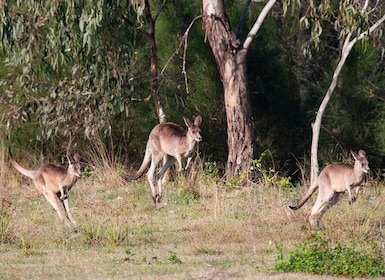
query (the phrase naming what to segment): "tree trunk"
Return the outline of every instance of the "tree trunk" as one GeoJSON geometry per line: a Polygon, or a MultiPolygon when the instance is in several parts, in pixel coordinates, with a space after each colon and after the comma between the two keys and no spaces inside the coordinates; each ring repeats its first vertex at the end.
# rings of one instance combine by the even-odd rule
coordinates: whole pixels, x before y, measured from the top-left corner
{"type": "Polygon", "coordinates": [[[147,37],[150,43],[150,60],[151,64],[150,69],[150,85],[152,96],[153,96],[157,114],[160,123],[166,123],[166,115],[164,111],[158,87],[158,73],[157,68],[158,70],[157,59],[157,48],[155,38],[155,21],[152,17],[150,7],[149,1],[145,0],[145,8],[144,12],[149,29],[147,37]]]}
{"type": "Polygon", "coordinates": [[[319,136],[322,118],[327,105],[336,86],[339,75],[342,69],[351,50],[357,41],[362,40],[366,36],[368,36],[376,29],[385,21],[385,15],[384,15],[378,20],[367,30],[351,40],[352,32],[349,32],[345,39],[341,52],[341,56],[338,64],[333,74],[333,78],[326,94],[321,104],[317,113],[315,122],[312,125],[312,134],[313,132],[311,147],[311,183],[317,178],[319,169],[318,160],[318,150],[319,136]]]}
{"type": "Polygon", "coordinates": [[[227,119],[228,157],[226,168],[226,177],[229,178],[249,169],[254,153],[254,127],[247,83],[246,60],[247,49],[240,48],[240,43],[232,31],[226,14],[225,13],[223,0],[203,0],[203,27],[206,32],[206,36],[214,55],[220,74],[223,85],[224,91],[225,110],[227,119]]]}
{"type": "Polygon", "coordinates": [[[254,155],[254,124],[252,116],[252,112],[249,99],[249,94],[247,85],[246,68],[246,51],[237,53],[237,55],[231,55],[224,60],[224,65],[220,66],[224,68],[223,78],[224,90],[224,97],[227,120],[228,148],[229,150],[226,168],[226,174],[231,177],[249,169],[251,161],[254,155]]]}
{"type": "MultiPolygon", "coordinates": [[[[337,84],[338,78],[343,66],[350,51],[354,44],[344,44],[347,46],[343,48],[341,57],[339,62],[334,72],[333,76],[332,81],[324,98],[317,112],[315,121],[312,125],[312,130],[313,136],[312,134],[311,153],[311,183],[318,177],[319,166],[318,161],[318,148],[319,136],[322,118],[327,105],[332,95],[337,84]]],[[[351,33],[346,40],[346,42],[349,42],[350,37],[351,33]]]]}

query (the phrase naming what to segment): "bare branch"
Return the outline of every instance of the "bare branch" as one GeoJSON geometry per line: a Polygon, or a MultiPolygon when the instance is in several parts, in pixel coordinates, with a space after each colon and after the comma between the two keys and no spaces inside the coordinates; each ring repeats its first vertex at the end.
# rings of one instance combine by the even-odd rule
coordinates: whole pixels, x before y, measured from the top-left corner
{"type": "Polygon", "coordinates": [[[160,7],[159,8],[157,13],[154,19],[154,21],[156,21],[159,15],[163,9],[165,5],[166,1],[167,0],[163,0],[163,1],[160,7]]]}
{"type": "Polygon", "coordinates": [[[269,12],[272,8],[276,2],[276,0],[269,0],[267,4],[264,7],[258,17],[255,23],[247,36],[247,37],[243,45],[244,50],[245,49],[248,49],[252,41],[259,30],[264,20],[269,12]]]}
{"type": "Polygon", "coordinates": [[[191,29],[194,24],[198,19],[202,18],[202,15],[198,15],[200,16],[195,17],[189,25],[184,34],[177,49],[176,50],[170,57],[163,68],[160,73],[162,76],[168,65],[174,57],[174,56],[178,54],[183,45],[184,45],[183,56],[183,63],[182,72],[184,76],[185,83],[186,89],[186,93],[189,94],[188,80],[187,76],[186,65],[186,61],[188,41],[188,35],[191,29]]]}

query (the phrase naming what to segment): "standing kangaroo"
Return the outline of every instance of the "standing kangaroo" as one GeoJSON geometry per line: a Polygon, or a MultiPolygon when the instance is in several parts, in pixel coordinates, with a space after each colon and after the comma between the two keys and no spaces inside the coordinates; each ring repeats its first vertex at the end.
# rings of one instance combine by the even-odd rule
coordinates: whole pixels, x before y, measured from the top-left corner
{"type": "Polygon", "coordinates": [[[164,174],[171,165],[177,160],[179,167],[178,172],[183,171],[182,162],[182,158],[187,158],[186,171],[196,150],[198,141],[199,143],[202,139],[199,127],[202,121],[201,116],[197,116],[193,123],[188,119],[184,117],[184,121],[188,129],[187,131],[177,124],[169,122],[156,125],[150,133],[143,161],[140,168],[135,175],[125,175],[125,178],[132,180],[138,179],[146,169],[151,161],[150,167],[147,173],[147,178],[151,188],[152,198],[155,204],[160,202],[162,194],[162,179],[164,174]],[[157,176],[158,184],[158,195],[156,193],[153,181],[155,169],[163,158],[165,162],[157,176]]]}
{"type": "Polygon", "coordinates": [[[68,197],[69,192],[72,187],[77,181],[81,174],[80,158],[79,154],[75,154],[72,159],[71,156],[67,156],[69,162],[68,169],[58,164],[51,164],[51,163],[42,165],[38,170],[29,170],[22,167],[16,162],[12,154],[9,146],[9,157],[14,168],[24,175],[32,179],[37,188],[45,197],[58,214],[61,221],[63,221],[67,226],[71,227],[76,224],[70,212],[68,197]],[[60,211],[57,198],[59,199],[66,213],[66,216],[60,211]]]}
{"type": "Polygon", "coordinates": [[[339,162],[330,164],[324,168],[316,180],[311,185],[307,192],[300,202],[295,206],[290,206],[291,209],[296,210],[302,207],[318,187],[319,193],[316,201],[311,211],[311,214],[309,220],[314,227],[314,219],[316,219],[318,229],[320,226],[320,220],[325,212],[339,201],[341,194],[347,191],[349,195],[349,202],[353,203],[357,198],[360,186],[364,179],[366,174],[370,171],[368,160],[367,160],[365,151],[359,150],[358,154],[352,151],[351,153],[355,160],[354,165],[339,162]],[[352,188],[357,188],[354,197],[352,194],[352,188]]]}

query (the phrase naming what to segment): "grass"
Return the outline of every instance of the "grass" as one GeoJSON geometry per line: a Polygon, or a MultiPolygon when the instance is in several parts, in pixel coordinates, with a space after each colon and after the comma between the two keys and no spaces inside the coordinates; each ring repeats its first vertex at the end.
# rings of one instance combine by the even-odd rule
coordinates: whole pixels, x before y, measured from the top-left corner
{"type": "MultiPolygon", "coordinates": [[[[73,215],[79,225],[77,230],[70,230],[61,224],[56,214],[45,199],[31,184],[30,180],[19,175],[5,162],[1,162],[2,170],[9,176],[2,176],[0,219],[0,279],[200,279],[334,279],[333,276],[276,271],[277,259],[290,259],[290,253],[316,233],[309,226],[307,220],[315,195],[308,204],[294,213],[287,206],[303,194],[306,188],[280,188],[274,184],[266,185],[268,181],[281,182],[276,174],[264,173],[259,182],[242,185],[232,182],[230,186],[221,182],[213,164],[204,163],[200,158],[196,160],[191,170],[181,174],[173,174],[171,183],[165,187],[161,206],[154,206],[149,193],[149,187],[145,178],[127,183],[121,178],[122,168],[114,157],[99,143],[96,148],[91,148],[82,155],[88,165],[86,174],[76,184],[70,194],[70,204],[73,215]],[[275,176],[273,180],[267,180],[269,176],[275,176]]],[[[369,251],[380,244],[378,222],[384,223],[385,209],[383,183],[369,178],[369,186],[364,188],[357,202],[350,206],[345,198],[326,213],[322,221],[323,229],[317,234],[331,246],[342,248],[352,243],[356,244],[355,250],[369,251]]]]}

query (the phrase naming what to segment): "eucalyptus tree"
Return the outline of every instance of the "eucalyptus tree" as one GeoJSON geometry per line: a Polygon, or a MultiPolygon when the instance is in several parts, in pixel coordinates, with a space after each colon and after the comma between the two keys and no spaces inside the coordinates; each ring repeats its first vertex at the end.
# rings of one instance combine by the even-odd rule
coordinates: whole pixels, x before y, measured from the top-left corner
{"type": "Polygon", "coordinates": [[[134,89],[134,81],[143,76],[136,66],[138,49],[143,43],[133,28],[125,23],[118,15],[124,10],[126,17],[136,18],[136,13],[130,1],[105,1],[101,0],[81,1],[65,0],[61,1],[11,0],[2,2],[0,7],[1,19],[0,23],[1,55],[8,74],[0,77],[0,83],[5,93],[0,98],[2,109],[6,108],[11,124],[21,119],[35,121],[35,130],[42,130],[41,136],[49,137],[55,134],[68,136],[80,133],[90,136],[99,133],[110,133],[117,116],[129,116],[130,97],[134,89]]]}
{"type": "Polygon", "coordinates": [[[203,0],[203,27],[206,33],[206,37],[214,55],[220,74],[223,85],[225,106],[227,122],[228,157],[226,167],[226,175],[228,178],[248,170],[254,155],[254,123],[250,101],[248,86],[246,60],[248,51],[251,44],[266,17],[275,4],[277,0],[268,0],[262,9],[253,26],[243,41],[238,37],[232,29],[226,12],[224,0],[203,0]]]}
{"type": "Polygon", "coordinates": [[[142,34],[149,41],[150,59],[151,63],[150,68],[150,85],[152,96],[154,99],[155,106],[158,118],[160,123],[166,122],[166,114],[164,110],[161,97],[159,92],[158,81],[158,64],[157,47],[155,35],[155,26],[157,19],[161,12],[167,0],[163,0],[163,1],[154,17],[151,10],[152,7],[149,0],[136,0],[132,2],[137,16],[135,21],[130,18],[130,14],[127,15],[124,11],[120,11],[120,17],[137,31],[142,34]]]}
{"type": "Polygon", "coordinates": [[[301,19],[305,27],[311,29],[311,45],[317,48],[319,44],[322,44],[322,40],[323,28],[332,27],[337,34],[339,39],[339,55],[338,62],[334,71],[331,83],[316,114],[316,118],[312,126],[311,163],[311,181],[314,181],[317,176],[319,168],[318,163],[318,145],[320,129],[323,115],[327,105],[336,87],[339,76],[348,56],[355,44],[359,41],[364,41],[370,38],[375,38],[382,35],[381,26],[385,20],[385,6],[383,2],[376,0],[372,1],[368,0],[363,0],[332,1],[324,0],[317,5],[311,0],[306,13],[301,19]]]}
{"type": "MultiPolygon", "coordinates": [[[[254,25],[243,41],[233,31],[230,25],[223,0],[202,0],[203,6],[203,27],[217,63],[223,85],[227,123],[228,145],[227,176],[232,176],[248,169],[254,152],[254,123],[251,110],[248,89],[248,82],[246,70],[246,56],[250,45],[268,13],[278,2],[274,0],[258,1],[247,1],[262,7],[254,25]]],[[[335,70],[331,84],[317,113],[316,120],[312,126],[313,132],[311,152],[312,179],[318,171],[318,165],[317,152],[319,133],[323,112],[335,88],[339,74],[352,47],[359,41],[364,41],[370,37],[382,35],[382,32],[375,32],[380,26],[384,20],[383,11],[383,2],[378,0],[314,1],[283,1],[279,2],[283,15],[290,5],[299,5],[301,9],[293,9],[294,13],[299,13],[300,21],[304,28],[309,30],[310,46],[317,48],[320,45],[324,44],[323,29],[333,29],[340,41],[337,44],[341,53],[338,64],[335,70]]],[[[309,55],[311,47],[304,49],[304,54],[309,55]]],[[[316,55],[316,51],[311,54],[316,55]]]]}

